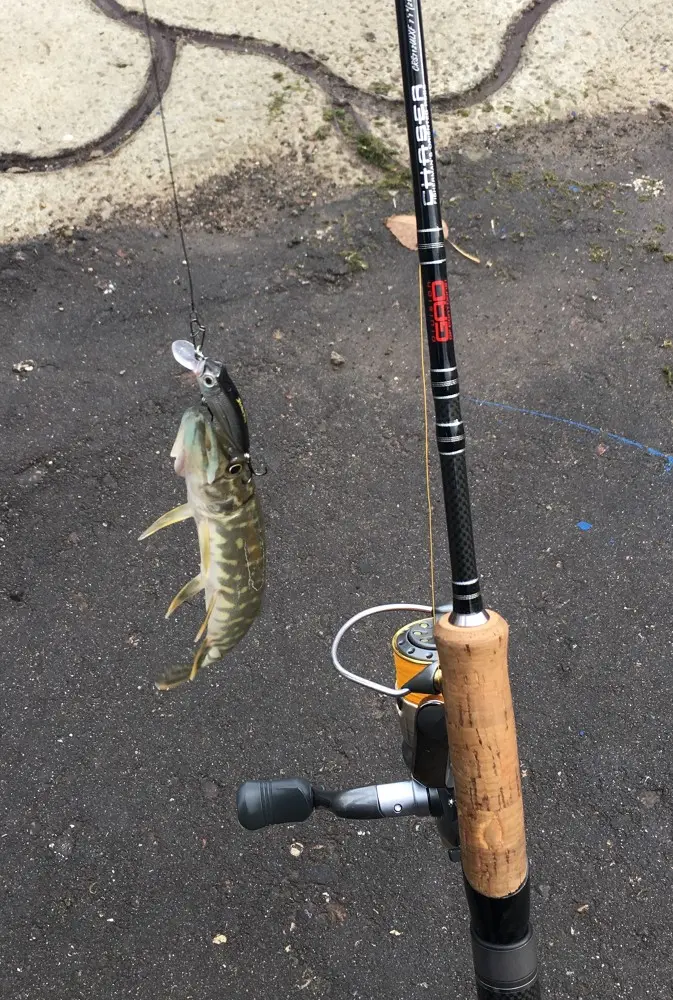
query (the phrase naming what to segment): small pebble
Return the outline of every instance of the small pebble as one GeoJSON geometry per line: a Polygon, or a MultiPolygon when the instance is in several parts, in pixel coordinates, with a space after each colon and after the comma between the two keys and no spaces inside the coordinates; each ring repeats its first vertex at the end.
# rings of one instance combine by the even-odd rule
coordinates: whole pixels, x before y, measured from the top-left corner
{"type": "Polygon", "coordinates": [[[216,782],[209,778],[202,778],[200,784],[202,793],[206,799],[213,800],[219,795],[219,787],[216,782]]]}

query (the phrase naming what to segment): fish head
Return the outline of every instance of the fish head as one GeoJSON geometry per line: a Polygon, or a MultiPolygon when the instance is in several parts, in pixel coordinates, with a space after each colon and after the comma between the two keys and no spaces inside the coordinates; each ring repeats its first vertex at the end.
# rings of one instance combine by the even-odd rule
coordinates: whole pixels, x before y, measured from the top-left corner
{"type": "Polygon", "coordinates": [[[176,473],[184,477],[191,493],[209,501],[232,497],[240,503],[244,503],[254,492],[249,456],[241,453],[239,444],[212,416],[208,410],[198,407],[190,407],[183,415],[171,454],[174,459],[176,473]]]}

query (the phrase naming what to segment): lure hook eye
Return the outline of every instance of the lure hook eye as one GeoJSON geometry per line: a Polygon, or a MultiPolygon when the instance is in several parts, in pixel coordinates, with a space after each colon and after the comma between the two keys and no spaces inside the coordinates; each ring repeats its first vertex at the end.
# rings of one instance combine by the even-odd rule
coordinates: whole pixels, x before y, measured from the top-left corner
{"type": "Polygon", "coordinates": [[[241,473],[243,467],[240,462],[234,462],[229,465],[227,470],[229,474],[233,476],[241,473]]]}
{"type": "Polygon", "coordinates": [[[203,384],[208,388],[213,388],[217,384],[217,380],[213,375],[209,374],[204,374],[202,377],[203,384]]]}

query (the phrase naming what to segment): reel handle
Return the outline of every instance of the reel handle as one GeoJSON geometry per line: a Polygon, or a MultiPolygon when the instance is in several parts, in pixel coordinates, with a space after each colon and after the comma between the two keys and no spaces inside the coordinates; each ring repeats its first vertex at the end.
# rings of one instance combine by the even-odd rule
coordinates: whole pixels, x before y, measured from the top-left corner
{"type": "Polygon", "coordinates": [[[436,788],[428,788],[414,780],[409,780],[330,792],[313,786],[306,780],[299,777],[264,781],[247,781],[237,791],[237,810],[239,822],[247,830],[257,830],[270,825],[298,823],[306,820],[316,808],[326,809],[344,819],[380,819],[411,815],[440,817],[443,813],[442,792],[436,788]]]}
{"type": "Polygon", "coordinates": [[[236,802],[238,818],[242,826],[249,830],[256,830],[272,825],[301,822],[309,818],[315,808],[313,788],[307,780],[300,778],[289,778],[264,781],[247,781],[240,786],[237,793],[236,802]]]}

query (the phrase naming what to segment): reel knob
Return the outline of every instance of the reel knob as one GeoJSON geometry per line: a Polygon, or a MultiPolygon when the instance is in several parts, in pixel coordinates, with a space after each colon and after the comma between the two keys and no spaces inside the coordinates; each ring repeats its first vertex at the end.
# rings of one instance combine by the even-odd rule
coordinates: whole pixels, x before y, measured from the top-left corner
{"type": "Polygon", "coordinates": [[[256,830],[271,825],[301,822],[307,819],[314,810],[314,799],[312,786],[307,780],[299,778],[290,778],[265,781],[247,781],[238,788],[236,801],[238,818],[242,826],[249,830],[256,830]]]}

